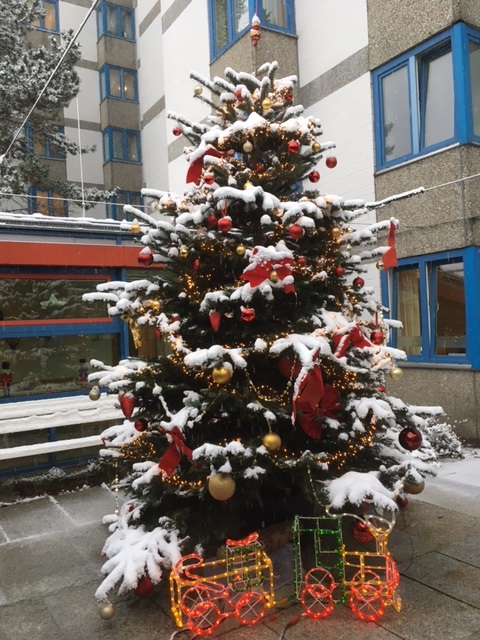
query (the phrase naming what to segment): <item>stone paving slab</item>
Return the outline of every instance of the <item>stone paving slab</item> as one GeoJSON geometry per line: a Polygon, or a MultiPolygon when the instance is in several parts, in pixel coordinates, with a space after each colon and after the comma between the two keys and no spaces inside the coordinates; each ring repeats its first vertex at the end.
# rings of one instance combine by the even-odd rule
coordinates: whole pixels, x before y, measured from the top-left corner
{"type": "Polygon", "coordinates": [[[113,492],[107,489],[100,487],[95,487],[68,493],[54,497],[60,508],[66,511],[76,524],[87,524],[96,522],[101,523],[102,519],[105,515],[114,513],[115,509],[115,498],[113,492]]]}
{"type": "Polygon", "coordinates": [[[0,524],[9,541],[13,541],[33,536],[44,535],[60,530],[65,530],[73,527],[75,524],[74,520],[65,513],[48,497],[41,497],[41,498],[19,503],[5,507],[0,508],[0,524]]]}

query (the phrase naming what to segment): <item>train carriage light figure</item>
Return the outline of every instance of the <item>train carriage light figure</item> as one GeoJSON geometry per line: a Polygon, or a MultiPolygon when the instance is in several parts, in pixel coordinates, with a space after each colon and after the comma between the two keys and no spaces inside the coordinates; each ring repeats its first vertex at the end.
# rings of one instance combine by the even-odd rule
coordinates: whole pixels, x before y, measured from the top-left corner
{"type": "Polygon", "coordinates": [[[267,609],[275,605],[273,585],[273,573],[271,560],[262,549],[258,539],[258,533],[253,533],[243,540],[226,540],[226,558],[207,562],[198,554],[190,554],[181,558],[172,569],[170,576],[170,587],[171,609],[177,626],[181,628],[187,627],[197,635],[209,635],[228,617],[235,616],[243,625],[253,625],[262,619],[267,609]]]}

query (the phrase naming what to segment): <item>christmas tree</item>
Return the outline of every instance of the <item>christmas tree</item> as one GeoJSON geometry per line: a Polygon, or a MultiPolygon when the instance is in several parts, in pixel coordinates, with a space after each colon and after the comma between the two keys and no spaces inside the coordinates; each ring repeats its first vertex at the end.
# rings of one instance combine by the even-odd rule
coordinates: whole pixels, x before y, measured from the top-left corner
{"type": "Polygon", "coordinates": [[[276,62],[262,66],[256,75],[226,69],[224,78],[209,80],[194,74],[194,95],[212,108],[206,123],[195,123],[175,113],[168,114],[177,124],[172,132],[187,137],[188,183],[193,183],[182,196],[146,189],[158,212],[153,216],[128,206],[124,209],[136,220],[131,227],[144,245],[138,259],[144,266],[163,263],[150,280],[103,283],[85,299],[108,301],[110,314],[126,319],[138,344],[141,340],[141,325],[154,327],[162,355],[151,361],[134,357],[110,368],[94,361],[99,370],[89,378],[118,396],[127,420],[104,432],[105,453],[129,468],[125,483],[129,497],[118,513],[109,517],[111,534],[104,547],[106,577],[96,594],[100,600],[119,582],[119,593],[160,581],[162,574],[186,552],[203,550],[301,513],[305,515],[328,504],[340,510],[346,503],[361,505],[365,499],[380,509],[396,510],[396,499],[404,490],[419,492],[434,453],[426,435],[429,423],[442,409],[410,406],[386,393],[385,378],[402,376],[396,362],[406,354],[387,345],[389,329],[400,324],[383,316],[384,310],[362,277],[369,262],[386,268],[395,262],[394,219],[351,228],[352,220],[389,202],[370,203],[317,193],[318,163],[325,154],[327,166],[334,167],[333,142],[320,142],[321,128],[318,118],[303,116],[303,108],[294,104],[295,77],[276,79],[276,62]],[[388,232],[388,246],[377,247],[377,232],[388,232]]]}

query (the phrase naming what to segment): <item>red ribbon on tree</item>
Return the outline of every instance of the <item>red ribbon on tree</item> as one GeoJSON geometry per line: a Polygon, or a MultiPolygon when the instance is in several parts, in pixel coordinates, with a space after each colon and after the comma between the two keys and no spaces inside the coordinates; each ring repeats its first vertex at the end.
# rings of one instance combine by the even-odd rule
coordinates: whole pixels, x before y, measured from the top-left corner
{"type": "Polygon", "coordinates": [[[203,167],[203,160],[205,155],[208,155],[219,158],[223,157],[228,154],[219,151],[213,147],[209,147],[206,151],[196,158],[191,162],[187,172],[186,181],[187,183],[194,182],[197,186],[200,184],[203,167]]]}
{"type": "Polygon", "coordinates": [[[171,477],[181,460],[182,454],[186,456],[191,462],[192,458],[192,450],[184,445],[185,439],[179,427],[175,426],[171,431],[163,430],[164,433],[171,438],[172,443],[163,455],[159,462],[159,466],[165,473],[167,477],[171,477]]]}
{"type": "Polygon", "coordinates": [[[388,249],[383,255],[382,260],[385,271],[390,268],[397,267],[398,265],[395,243],[395,231],[396,227],[395,223],[391,218],[388,239],[388,249]]]}
{"type": "Polygon", "coordinates": [[[324,385],[321,371],[319,365],[314,365],[314,367],[307,372],[301,381],[297,392],[293,400],[293,409],[292,418],[293,422],[297,421],[308,436],[314,439],[318,439],[321,437],[322,429],[320,421],[321,416],[333,417],[341,408],[339,391],[329,384],[324,385]]]}
{"type": "Polygon", "coordinates": [[[333,338],[335,349],[334,355],[339,358],[344,356],[349,347],[363,348],[368,347],[372,347],[373,345],[363,334],[358,326],[354,326],[348,333],[335,335],[333,338]]]}
{"type": "MultiPolygon", "coordinates": [[[[279,281],[283,281],[287,276],[291,276],[294,263],[293,258],[285,258],[280,260],[264,260],[256,262],[253,268],[248,267],[240,276],[240,278],[249,282],[251,287],[259,286],[264,281],[269,279],[272,271],[276,271],[279,281]]],[[[295,293],[295,289],[293,283],[284,284],[285,293],[295,293]]],[[[254,248],[253,255],[258,251],[254,248]]]]}

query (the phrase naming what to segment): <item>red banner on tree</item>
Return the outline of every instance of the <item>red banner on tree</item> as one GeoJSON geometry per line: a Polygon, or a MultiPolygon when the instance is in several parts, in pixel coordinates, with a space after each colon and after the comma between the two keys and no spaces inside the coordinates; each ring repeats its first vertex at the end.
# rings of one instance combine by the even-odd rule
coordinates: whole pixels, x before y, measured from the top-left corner
{"type": "Polygon", "coordinates": [[[171,477],[181,460],[182,454],[186,456],[191,462],[192,458],[192,451],[188,447],[184,445],[185,439],[180,429],[176,426],[170,431],[164,430],[164,433],[171,438],[172,443],[163,455],[159,462],[159,466],[165,473],[167,477],[171,477]]]}

